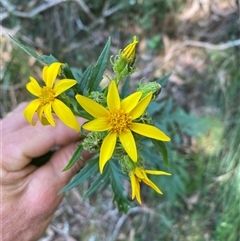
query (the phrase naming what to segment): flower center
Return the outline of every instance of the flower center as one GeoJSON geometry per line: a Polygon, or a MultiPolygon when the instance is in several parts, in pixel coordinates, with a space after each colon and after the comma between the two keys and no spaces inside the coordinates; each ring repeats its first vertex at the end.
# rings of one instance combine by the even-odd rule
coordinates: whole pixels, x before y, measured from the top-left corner
{"type": "Polygon", "coordinates": [[[41,105],[46,105],[44,104],[51,103],[55,98],[55,93],[53,89],[47,86],[44,86],[41,90],[41,94],[39,96],[39,100],[40,98],[41,105]]]}
{"type": "Polygon", "coordinates": [[[131,118],[128,113],[126,113],[122,110],[114,110],[116,111],[110,112],[109,119],[110,131],[118,134],[119,135],[123,132],[130,128],[131,122],[131,118]]]}

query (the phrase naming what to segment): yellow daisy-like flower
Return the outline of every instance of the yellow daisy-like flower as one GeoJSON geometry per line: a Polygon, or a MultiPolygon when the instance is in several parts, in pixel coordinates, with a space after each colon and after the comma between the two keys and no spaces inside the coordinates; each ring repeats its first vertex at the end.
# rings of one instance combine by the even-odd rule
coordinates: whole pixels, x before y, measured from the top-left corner
{"type": "Polygon", "coordinates": [[[136,53],[136,46],[138,42],[136,36],[133,37],[133,42],[126,46],[123,50],[121,54],[122,58],[124,58],[127,62],[131,63],[135,61],[136,53]]]}
{"type": "Polygon", "coordinates": [[[37,123],[33,121],[33,117],[36,111],[38,116],[38,117],[43,125],[51,125],[55,128],[55,121],[53,117],[52,112],[54,112],[63,123],[69,127],[72,128],[78,132],[80,131],[80,127],[78,122],[76,118],[68,106],[66,106],[63,102],[56,98],[59,95],[76,84],[78,81],[71,79],[64,79],[57,81],[54,85],[54,82],[60,70],[62,63],[55,62],[49,66],[45,66],[43,69],[42,76],[45,86],[41,87],[36,80],[32,77],[30,77],[30,82],[26,86],[27,90],[32,94],[38,98],[30,102],[30,104],[26,107],[24,111],[24,115],[28,122],[32,125],[34,125],[37,123]]]}
{"type": "Polygon", "coordinates": [[[108,108],[104,107],[92,100],[82,95],[76,95],[76,99],[81,106],[96,119],[84,124],[82,128],[92,131],[108,131],[107,135],[104,139],[100,149],[100,155],[99,164],[100,172],[101,174],[106,163],[111,157],[114,151],[117,139],[118,137],[122,145],[129,156],[134,162],[137,162],[137,153],[136,144],[133,136],[132,131],[141,135],[163,141],[170,141],[170,138],[163,132],[154,126],[141,123],[134,122],[134,120],[141,116],[147,107],[152,97],[152,93],[148,94],[147,96],[140,100],[142,93],[140,92],[135,92],[121,101],[115,81],[112,81],[109,86],[107,98],[107,104],[108,108]]]}
{"type": "Polygon", "coordinates": [[[142,181],[149,186],[154,189],[157,193],[162,194],[161,190],[148,178],[146,174],[159,175],[170,175],[172,174],[163,171],[151,170],[145,170],[139,167],[137,167],[132,171],[129,173],[130,177],[132,192],[132,198],[133,200],[136,196],[137,201],[141,204],[140,189],[140,182],[142,181]]]}

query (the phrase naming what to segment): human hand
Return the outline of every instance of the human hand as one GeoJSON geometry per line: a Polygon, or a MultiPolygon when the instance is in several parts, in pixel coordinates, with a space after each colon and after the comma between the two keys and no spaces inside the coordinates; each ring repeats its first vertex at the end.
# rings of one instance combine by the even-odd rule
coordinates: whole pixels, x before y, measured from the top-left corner
{"type": "MultiPolygon", "coordinates": [[[[73,176],[84,164],[90,156],[88,153],[83,153],[83,160],[78,162],[73,168],[66,172],[61,172],[71,157],[76,148],[76,144],[80,139],[79,134],[67,127],[57,120],[57,127],[43,126],[39,123],[33,127],[23,118],[23,113],[26,103],[22,103],[10,114],[0,121],[2,139],[1,144],[2,157],[0,169],[1,173],[0,187],[1,193],[1,210],[2,208],[1,219],[2,237],[4,241],[22,240],[24,241],[37,240],[44,232],[51,220],[54,213],[62,199],[63,195],[57,194],[70,180],[73,176]],[[47,163],[39,167],[31,164],[32,159],[41,156],[50,151],[55,146],[60,148],[55,152],[47,163]]],[[[79,121],[83,122],[83,118],[79,121]]]]}

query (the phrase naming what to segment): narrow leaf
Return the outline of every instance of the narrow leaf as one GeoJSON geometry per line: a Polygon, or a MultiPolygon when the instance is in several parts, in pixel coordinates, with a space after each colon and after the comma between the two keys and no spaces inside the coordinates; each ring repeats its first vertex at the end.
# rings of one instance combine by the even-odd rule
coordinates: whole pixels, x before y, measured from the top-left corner
{"type": "Polygon", "coordinates": [[[93,176],[99,171],[99,167],[98,158],[99,157],[92,159],[88,161],[86,165],[82,168],[80,172],[74,176],[74,178],[70,181],[71,182],[67,185],[59,192],[60,194],[69,190],[70,190],[75,187],[83,183],[84,181],[93,176]]]}
{"type": "Polygon", "coordinates": [[[76,162],[82,158],[82,155],[83,147],[81,143],[77,148],[77,150],[75,151],[67,165],[64,167],[62,171],[66,171],[70,169],[76,162]]]}
{"type": "Polygon", "coordinates": [[[107,66],[109,58],[109,54],[111,41],[111,38],[109,38],[101,54],[100,55],[96,64],[93,68],[93,70],[88,83],[88,88],[89,92],[96,90],[97,90],[101,81],[103,77],[104,72],[107,66]]]}
{"type": "Polygon", "coordinates": [[[44,63],[48,65],[49,65],[54,62],[55,62],[59,61],[53,56],[52,55],[48,56],[47,55],[39,56],[34,50],[27,46],[26,46],[16,39],[12,37],[9,34],[9,36],[14,43],[20,48],[28,54],[33,57],[39,61],[44,63]]]}
{"type": "Polygon", "coordinates": [[[153,139],[152,140],[151,138],[152,142],[156,148],[161,154],[163,158],[164,163],[167,168],[169,168],[168,157],[168,153],[165,143],[161,141],[153,139]]]}
{"type": "Polygon", "coordinates": [[[91,77],[93,69],[93,67],[91,64],[84,72],[82,75],[82,77],[80,79],[75,76],[74,74],[74,76],[78,83],[78,93],[83,95],[87,94],[88,82],[90,77],[91,77]]]}

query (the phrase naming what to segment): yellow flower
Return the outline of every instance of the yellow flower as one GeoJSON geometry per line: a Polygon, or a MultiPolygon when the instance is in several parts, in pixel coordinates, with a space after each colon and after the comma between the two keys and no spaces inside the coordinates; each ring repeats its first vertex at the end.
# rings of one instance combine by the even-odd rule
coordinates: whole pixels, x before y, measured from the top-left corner
{"type": "Polygon", "coordinates": [[[131,66],[131,63],[134,63],[136,55],[136,46],[138,42],[136,36],[133,37],[133,42],[126,46],[123,50],[121,54],[122,58],[123,58],[128,62],[129,62],[131,66]]]}
{"type": "Polygon", "coordinates": [[[170,141],[170,139],[167,135],[157,128],[151,125],[135,122],[133,121],[142,115],[149,103],[152,97],[152,93],[148,94],[147,96],[140,100],[142,93],[137,91],[121,101],[119,95],[118,90],[114,81],[112,81],[109,86],[107,98],[107,104],[108,108],[104,107],[92,100],[81,95],[76,95],[76,98],[79,104],[89,113],[95,118],[97,118],[83,125],[84,129],[92,131],[108,131],[107,135],[104,139],[100,149],[100,153],[99,166],[101,174],[106,163],[111,157],[114,151],[117,139],[118,137],[122,145],[129,156],[135,163],[137,160],[137,153],[136,144],[133,136],[132,131],[141,135],[163,141],[170,141]]]}
{"type": "Polygon", "coordinates": [[[136,196],[137,201],[141,204],[140,189],[140,182],[142,181],[146,184],[154,189],[157,193],[162,194],[161,190],[148,178],[146,174],[161,175],[170,175],[172,174],[163,171],[151,170],[145,170],[139,167],[137,167],[130,172],[130,177],[132,192],[132,198],[133,200],[136,196]]]}
{"type": "Polygon", "coordinates": [[[53,117],[52,112],[54,112],[63,123],[69,127],[79,132],[80,128],[79,124],[76,118],[68,106],[66,106],[63,102],[56,98],[59,95],[76,84],[78,81],[71,79],[64,79],[60,80],[54,84],[54,82],[60,70],[62,63],[56,62],[48,66],[43,67],[42,77],[45,84],[42,88],[33,77],[30,77],[30,82],[26,86],[27,90],[32,94],[38,98],[30,102],[30,104],[26,107],[24,111],[24,115],[28,122],[32,125],[37,124],[33,120],[34,113],[37,112],[38,117],[43,125],[51,125],[55,128],[55,121],[53,117]]]}

